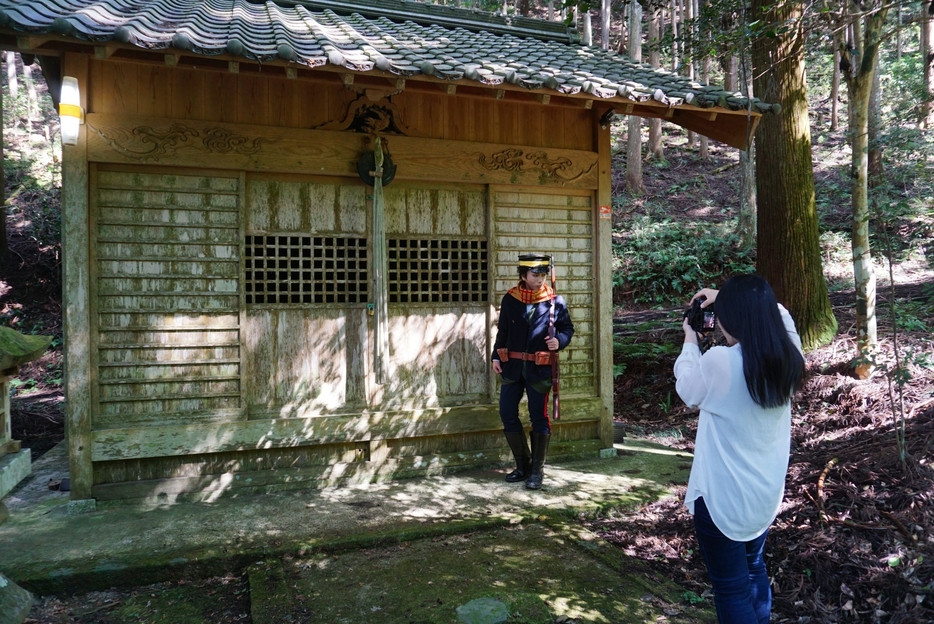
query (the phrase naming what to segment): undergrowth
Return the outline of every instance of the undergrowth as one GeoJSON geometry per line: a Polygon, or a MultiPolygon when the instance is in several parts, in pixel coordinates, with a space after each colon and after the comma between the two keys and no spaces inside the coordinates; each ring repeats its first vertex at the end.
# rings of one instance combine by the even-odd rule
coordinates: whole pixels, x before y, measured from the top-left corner
{"type": "Polygon", "coordinates": [[[615,236],[613,248],[614,262],[613,268],[615,299],[628,296],[637,304],[666,304],[687,299],[700,288],[715,285],[731,275],[754,272],[754,251],[742,247],[736,232],[736,221],[731,219],[718,223],[692,223],[677,221],[668,218],[656,221],[646,216],[635,216],[622,225],[622,233],[615,236]]]}

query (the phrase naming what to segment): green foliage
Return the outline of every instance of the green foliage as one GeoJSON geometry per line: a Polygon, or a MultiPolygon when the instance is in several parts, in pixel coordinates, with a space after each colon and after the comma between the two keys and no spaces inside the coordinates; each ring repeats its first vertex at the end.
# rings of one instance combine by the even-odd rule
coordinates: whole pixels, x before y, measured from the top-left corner
{"type": "Polygon", "coordinates": [[[718,283],[732,274],[753,272],[754,264],[750,251],[742,249],[735,231],[735,220],[718,225],[683,223],[667,219],[657,222],[645,217],[636,217],[624,225],[625,232],[614,240],[614,286],[631,292],[636,303],[660,303],[683,302],[700,288],[718,283]]]}
{"type": "Polygon", "coordinates": [[[630,338],[614,338],[613,347],[614,361],[626,360],[630,361],[649,360],[653,360],[668,356],[678,355],[681,349],[681,345],[673,343],[660,343],[654,342],[636,341],[630,338]]]}
{"type": "Polygon", "coordinates": [[[704,602],[704,598],[692,591],[686,591],[681,596],[683,601],[693,606],[694,605],[702,604],[704,602]]]}

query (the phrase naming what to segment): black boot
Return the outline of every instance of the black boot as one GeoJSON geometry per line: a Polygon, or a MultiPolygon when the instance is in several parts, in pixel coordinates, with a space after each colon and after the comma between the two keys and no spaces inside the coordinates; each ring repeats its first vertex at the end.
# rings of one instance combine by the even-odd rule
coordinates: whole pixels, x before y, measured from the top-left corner
{"type": "Polygon", "coordinates": [[[511,483],[524,481],[529,477],[531,470],[531,456],[524,431],[519,432],[503,432],[506,438],[516,462],[516,469],[511,472],[506,476],[505,480],[511,483]]]}
{"type": "Polygon", "coordinates": [[[531,434],[531,450],[532,456],[531,473],[526,482],[527,489],[540,489],[542,485],[544,475],[543,468],[551,435],[547,434],[537,433],[533,431],[531,434]]]}

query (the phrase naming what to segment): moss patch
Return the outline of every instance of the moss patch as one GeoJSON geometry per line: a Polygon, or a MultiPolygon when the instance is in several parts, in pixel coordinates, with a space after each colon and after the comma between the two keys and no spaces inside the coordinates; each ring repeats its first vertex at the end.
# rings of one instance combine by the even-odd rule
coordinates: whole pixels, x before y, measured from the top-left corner
{"type": "Polygon", "coordinates": [[[556,621],[626,624],[658,621],[665,617],[670,622],[715,622],[711,610],[682,603],[682,589],[649,573],[642,565],[614,550],[604,551],[601,541],[584,538],[579,530],[559,523],[519,525],[460,535],[444,536],[388,546],[341,553],[318,553],[308,557],[270,559],[249,567],[253,624],[293,621],[324,621],[340,624],[391,622],[463,624],[456,609],[482,597],[505,604],[509,614],[508,623],[551,624],[556,621]]]}
{"type": "Polygon", "coordinates": [[[227,575],[196,582],[183,581],[157,584],[137,588],[129,592],[103,591],[92,592],[66,597],[47,597],[34,607],[31,616],[43,624],[77,623],[82,624],[153,624],[163,622],[175,624],[212,624],[249,622],[249,588],[245,577],[227,575]]]}

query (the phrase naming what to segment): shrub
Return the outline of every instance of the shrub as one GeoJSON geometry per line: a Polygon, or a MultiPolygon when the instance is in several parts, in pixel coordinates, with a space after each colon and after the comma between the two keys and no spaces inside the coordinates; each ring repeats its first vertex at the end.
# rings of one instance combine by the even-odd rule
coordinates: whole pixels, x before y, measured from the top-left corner
{"type": "Polygon", "coordinates": [[[718,283],[730,275],[755,271],[752,251],[741,248],[739,239],[735,232],[735,220],[720,224],[688,224],[666,219],[656,223],[647,217],[636,217],[626,223],[626,231],[614,239],[614,298],[617,302],[631,295],[635,303],[663,304],[673,302],[681,303],[700,288],[718,283]]]}

